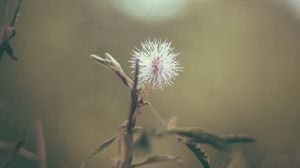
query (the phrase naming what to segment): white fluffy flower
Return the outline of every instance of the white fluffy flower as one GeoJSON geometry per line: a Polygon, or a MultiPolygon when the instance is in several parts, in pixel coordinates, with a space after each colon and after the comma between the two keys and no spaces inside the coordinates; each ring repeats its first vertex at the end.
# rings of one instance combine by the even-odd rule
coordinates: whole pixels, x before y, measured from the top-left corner
{"type": "Polygon", "coordinates": [[[182,70],[182,68],[179,63],[177,59],[178,53],[174,53],[173,50],[174,48],[171,47],[171,42],[163,41],[157,39],[151,40],[149,39],[141,43],[141,49],[136,49],[132,55],[131,63],[131,67],[134,68],[137,59],[139,62],[139,74],[138,78],[139,84],[145,86],[149,86],[154,89],[161,89],[166,86],[172,85],[172,81],[177,75],[178,77],[178,72],[182,70]]]}

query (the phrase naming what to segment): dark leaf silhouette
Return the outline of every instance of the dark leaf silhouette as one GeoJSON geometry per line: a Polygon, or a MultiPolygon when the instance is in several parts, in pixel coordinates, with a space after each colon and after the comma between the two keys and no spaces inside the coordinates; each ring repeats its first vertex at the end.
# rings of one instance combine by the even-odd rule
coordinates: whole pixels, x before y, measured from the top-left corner
{"type": "Polygon", "coordinates": [[[134,149],[136,153],[141,154],[143,154],[149,152],[151,146],[150,145],[150,141],[149,137],[150,138],[147,132],[145,131],[144,131],[140,133],[137,137],[133,145],[133,149],[134,149]]]}
{"type": "Polygon", "coordinates": [[[232,143],[248,143],[257,141],[255,140],[256,139],[248,135],[226,135],[221,137],[226,141],[231,144],[232,143]]]}
{"type": "Polygon", "coordinates": [[[206,132],[198,128],[192,127],[189,127],[185,128],[178,128],[172,129],[168,132],[173,133],[188,139],[201,144],[207,144],[212,146],[218,149],[222,150],[226,150],[230,149],[230,147],[228,143],[222,138],[212,133],[206,132]]]}
{"type": "Polygon", "coordinates": [[[11,46],[8,42],[5,42],[1,45],[3,45],[3,51],[7,53],[12,59],[17,61],[18,59],[19,58],[15,57],[14,52],[11,46]]]}
{"type": "Polygon", "coordinates": [[[210,167],[210,162],[208,157],[204,150],[200,147],[200,145],[194,142],[189,141],[191,142],[186,142],[186,146],[190,149],[200,162],[203,166],[205,168],[210,168],[211,166],[210,167]]]}

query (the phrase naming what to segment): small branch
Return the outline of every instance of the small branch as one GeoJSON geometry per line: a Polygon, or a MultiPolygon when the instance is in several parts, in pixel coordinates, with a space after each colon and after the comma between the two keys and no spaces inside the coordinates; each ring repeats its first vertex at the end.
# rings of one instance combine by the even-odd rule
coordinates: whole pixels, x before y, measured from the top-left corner
{"type": "MultiPolygon", "coordinates": [[[[34,153],[22,147],[19,151],[18,154],[25,158],[29,159],[30,160],[35,161],[39,160],[39,157],[34,153]]],[[[14,149],[15,145],[16,144],[10,143],[12,142],[0,141],[0,149],[10,151],[14,149]]]]}
{"type": "MultiPolygon", "coordinates": [[[[15,55],[13,49],[10,44],[9,41],[14,37],[16,33],[15,26],[17,18],[18,18],[19,12],[21,5],[22,0],[18,0],[18,2],[17,7],[15,11],[12,19],[10,23],[4,23],[2,27],[1,26],[0,49],[0,60],[4,52],[14,60],[17,61],[18,59],[15,55]]],[[[6,0],[5,2],[6,10],[8,9],[8,4],[6,0]]],[[[4,13],[6,13],[5,11],[4,13]]]]}
{"type": "Polygon", "coordinates": [[[22,0],[18,0],[17,8],[16,9],[13,17],[11,21],[10,25],[14,27],[16,23],[16,21],[19,15],[19,11],[21,6],[22,0]]]}
{"type": "Polygon", "coordinates": [[[36,138],[38,149],[39,164],[39,168],[47,168],[47,159],[46,152],[45,141],[44,137],[43,126],[41,120],[37,119],[35,122],[35,126],[36,138]]]}
{"type": "Polygon", "coordinates": [[[10,157],[8,161],[4,164],[3,168],[7,168],[11,166],[15,161],[17,157],[20,150],[24,144],[26,139],[27,133],[26,131],[24,137],[15,144],[14,148],[10,157]]]}
{"type": "Polygon", "coordinates": [[[120,78],[123,83],[131,89],[133,88],[133,82],[124,72],[121,66],[110,54],[106,53],[104,58],[100,57],[99,56],[94,54],[90,55],[91,58],[104,67],[111,70],[120,78]]]}
{"type": "Polygon", "coordinates": [[[124,84],[130,88],[134,87],[132,85],[132,83],[133,83],[131,79],[122,71],[117,70],[113,70],[115,73],[121,80],[124,84]]]}
{"type": "Polygon", "coordinates": [[[139,67],[138,69],[139,63],[137,59],[136,63],[134,81],[133,86],[131,90],[131,103],[130,107],[129,116],[128,122],[127,129],[128,134],[132,134],[132,130],[135,126],[136,120],[136,111],[137,113],[139,106],[138,91],[137,89],[138,81],[139,67]]]}

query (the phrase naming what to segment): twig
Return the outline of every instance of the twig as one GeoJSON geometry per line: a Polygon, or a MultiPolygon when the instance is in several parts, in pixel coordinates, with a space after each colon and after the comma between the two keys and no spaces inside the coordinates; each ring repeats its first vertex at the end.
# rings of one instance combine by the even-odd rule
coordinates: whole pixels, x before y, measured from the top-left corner
{"type": "MultiPolygon", "coordinates": [[[[19,12],[21,5],[22,0],[18,0],[18,2],[17,7],[15,11],[12,19],[11,22],[6,24],[4,23],[2,27],[1,26],[0,43],[0,60],[4,52],[6,52],[12,59],[17,61],[18,59],[15,55],[13,49],[10,44],[9,41],[14,37],[16,33],[15,26],[17,18],[19,14],[19,12]]],[[[5,3],[5,8],[6,12],[4,12],[4,16],[7,11],[8,7],[8,4],[6,0],[5,3]]]]}
{"type": "Polygon", "coordinates": [[[47,160],[46,151],[44,135],[43,130],[43,126],[41,120],[37,119],[36,118],[35,124],[36,138],[38,149],[39,164],[39,168],[47,168],[47,160]]]}
{"type": "Polygon", "coordinates": [[[129,77],[122,71],[118,70],[113,70],[115,73],[121,80],[124,84],[130,88],[132,88],[132,83],[133,83],[129,77]]]}
{"type": "Polygon", "coordinates": [[[18,19],[19,11],[21,6],[22,0],[18,0],[17,8],[16,9],[13,17],[11,21],[10,25],[14,27],[16,23],[17,17],[18,19]]]}
{"type": "Polygon", "coordinates": [[[105,53],[105,58],[99,57],[100,56],[93,54],[89,56],[96,61],[98,63],[104,67],[111,70],[120,78],[123,83],[131,89],[132,89],[133,85],[133,81],[126,75],[121,67],[121,66],[109,53],[105,53]]]}
{"type": "Polygon", "coordinates": [[[4,164],[3,168],[7,168],[11,166],[16,159],[18,154],[20,150],[24,144],[26,139],[27,133],[26,131],[24,137],[15,144],[14,148],[10,157],[8,161],[4,164]]]}
{"type": "MultiPolygon", "coordinates": [[[[25,158],[27,158],[27,159],[35,161],[39,159],[37,155],[34,153],[30,151],[29,150],[22,147],[19,151],[18,154],[25,158]]],[[[5,150],[6,150],[10,151],[14,149],[15,145],[16,144],[10,143],[12,142],[0,141],[0,149],[5,150]]]]}
{"type": "Polygon", "coordinates": [[[127,129],[128,134],[132,134],[132,130],[135,126],[136,120],[136,113],[138,109],[139,105],[138,94],[137,88],[138,82],[138,77],[139,71],[138,66],[138,61],[137,59],[136,64],[134,77],[134,81],[133,86],[131,90],[131,103],[130,107],[129,116],[128,122],[127,129]]]}

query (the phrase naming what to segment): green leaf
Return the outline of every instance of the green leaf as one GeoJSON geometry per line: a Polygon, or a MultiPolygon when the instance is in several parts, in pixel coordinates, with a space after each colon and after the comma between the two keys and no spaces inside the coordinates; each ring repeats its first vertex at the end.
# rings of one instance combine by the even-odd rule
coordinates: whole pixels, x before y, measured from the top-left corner
{"type": "Polygon", "coordinates": [[[212,146],[220,150],[226,150],[230,149],[230,147],[228,143],[221,137],[212,133],[206,132],[198,128],[192,127],[188,127],[186,128],[177,128],[169,130],[170,133],[176,134],[183,137],[193,141],[197,143],[203,144],[207,144],[212,146]]]}
{"type": "Polygon", "coordinates": [[[136,164],[134,164],[133,163],[132,168],[134,168],[148,164],[152,164],[155,163],[169,161],[174,161],[178,164],[181,164],[182,163],[182,159],[181,161],[178,156],[175,156],[163,154],[158,154],[160,155],[154,155],[150,156],[143,161],[136,164]]]}
{"type": "Polygon", "coordinates": [[[226,141],[231,144],[234,143],[248,143],[255,142],[256,140],[256,139],[248,135],[226,135],[221,137],[226,141]]]}
{"type": "Polygon", "coordinates": [[[191,142],[186,142],[186,145],[194,154],[203,166],[205,168],[210,168],[211,166],[210,167],[210,162],[208,157],[204,150],[200,147],[200,145],[194,142],[193,142],[189,141],[191,142]]]}
{"type": "Polygon", "coordinates": [[[107,140],[91,152],[89,156],[82,162],[81,168],[86,168],[88,163],[93,160],[96,156],[97,155],[103,153],[116,139],[119,135],[116,135],[112,137],[107,140]]]}

